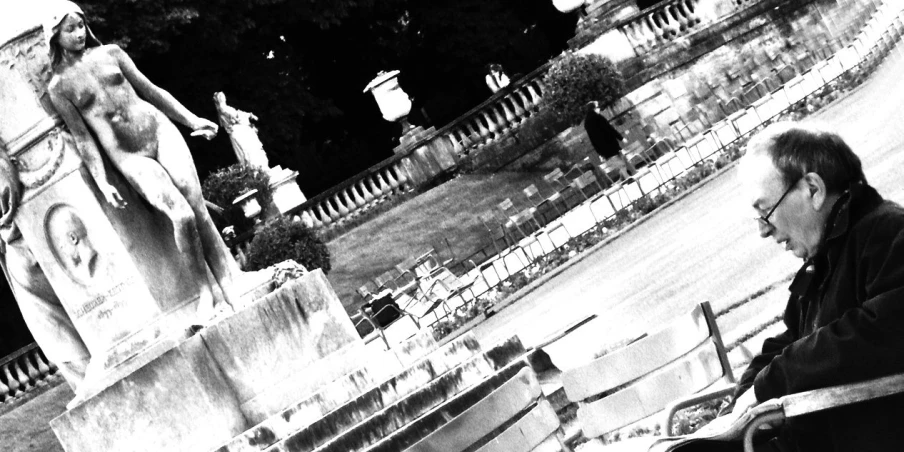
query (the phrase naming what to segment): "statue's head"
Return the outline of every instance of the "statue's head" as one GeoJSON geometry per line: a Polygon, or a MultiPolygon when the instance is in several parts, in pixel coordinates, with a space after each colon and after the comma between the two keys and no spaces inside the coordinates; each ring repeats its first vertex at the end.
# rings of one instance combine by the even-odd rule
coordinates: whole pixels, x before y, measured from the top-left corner
{"type": "Polygon", "coordinates": [[[94,276],[97,269],[98,253],[91,242],[86,226],[73,207],[64,204],[60,204],[49,209],[46,220],[46,233],[51,249],[59,263],[72,280],[82,285],[88,285],[94,276]]]}
{"type": "Polygon", "coordinates": [[[213,96],[214,101],[216,105],[221,105],[221,106],[226,104],[226,97],[224,93],[222,92],[215,92],[213,96]]]}
{"type": "Polygon", "coordinates": [[[84,48],[100,46],[100,43],[88,26],[84,13],[80,7],[71,1],[59,0],[54,5],[44,26],[45,36],[50,36],[48,41],[50,49],[51,63],[54,68],[62,59],[63,49],[81,46],[84,48]]]}

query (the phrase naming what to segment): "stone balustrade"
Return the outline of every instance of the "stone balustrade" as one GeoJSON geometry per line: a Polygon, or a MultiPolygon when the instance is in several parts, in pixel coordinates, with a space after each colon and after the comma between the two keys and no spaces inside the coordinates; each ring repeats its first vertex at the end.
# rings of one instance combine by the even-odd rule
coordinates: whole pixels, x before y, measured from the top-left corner
{"type": "Polygon", "coordinates": [[[35,342],[7,356],[0,360],[0,403],[6,402],[43,383],[46,378],[57,372],[57,367],[45,357],[35,342]]]}
{"type": "Polygon", "coordinates": [[[699,26],[704,20],[703,8],[708,0],[672,0],[657,5],[641,12],[633,17],[629,18],[618,27],[619,31],[625,36],[638,54],[645,52],[658,45],[669,42],[676,37],[688,33],[699,26]]]}
{"type": "Polygon", "coordinates": [[[326,228],[340,223],[377,204],[394,194],[406,191],[412,188],[405,165],[405,155],[397,155],[382,162],[297,206],[286,213],[286,215],[299,216],[303,221],[308,222],[315,228],[326,228]]]}
{"type": "Polygon", "coordinates": [[[483,145],[494,142],[506,134],[516,129],[528,118],[540,109],[540,101],[545,91],[544,76],[549,64],[545,64],[523,77],[495,93],[484,102],[455,120],[438,131],[438,139],[447,140],[455,154],[460,157],[467,155],[483,145]]]}

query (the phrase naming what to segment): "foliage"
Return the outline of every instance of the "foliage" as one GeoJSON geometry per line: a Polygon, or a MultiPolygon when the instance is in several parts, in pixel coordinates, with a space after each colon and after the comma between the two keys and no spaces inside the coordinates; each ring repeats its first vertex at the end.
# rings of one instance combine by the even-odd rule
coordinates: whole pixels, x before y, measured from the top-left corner
{"type": "Polygon", "coordinates": [[[587,103],[598,100],[602,108],[609,105],[622,95],[624,90],[624,80],[613,62],[598,54],[580,54],[568,51],[551,65],[545,78],[547,91],[543,98],[544,107],[549,109],[573,124],[577,124],[583,117],[587,103]]]}
{"type": "Polygon", "coordinates": [[[284,217],[280,217],[261,228],[256,234],[249,247],[246,266],[245,270],[252,271],[259,270],[289,259],[294,260],[309,270],[319,268],[327,275],[331,269],[330,254],[325,244],[315,231],[305,226],[299,221],[294,221],[284,217]]]}
{"type": "Polygon", "coordinates": [[[202,192],[205,199],[225,209],[229,208],[237,197],[253,189],[258,190],[258,199],[263,209],[271,203],[272,195],[269,185],[269,177],[266,171],[258,167],[235,164],[217,171],[206,178],[202,186],[202,192]]]}

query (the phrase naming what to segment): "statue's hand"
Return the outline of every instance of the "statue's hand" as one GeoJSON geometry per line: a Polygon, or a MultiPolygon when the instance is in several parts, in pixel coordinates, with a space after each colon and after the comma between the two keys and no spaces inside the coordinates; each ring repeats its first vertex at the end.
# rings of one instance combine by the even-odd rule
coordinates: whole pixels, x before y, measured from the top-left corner
{"type": "Polygon", "coordinates": [[[198,118],[196,122],[192,126],[193,131],[190,136],[201,136],[208,140],[212,139],[216,136],[218,129],[218,125],[206,119],[202,118],[198,118]]]}
{"type": "Polygon", "coordinates": [[[120,209],[124,208],[128,205],[123,199],[116,188],[109,184],[100,184],[98,187],[104,196],[107,202],[114,206],[115,208],[120,209]]]}

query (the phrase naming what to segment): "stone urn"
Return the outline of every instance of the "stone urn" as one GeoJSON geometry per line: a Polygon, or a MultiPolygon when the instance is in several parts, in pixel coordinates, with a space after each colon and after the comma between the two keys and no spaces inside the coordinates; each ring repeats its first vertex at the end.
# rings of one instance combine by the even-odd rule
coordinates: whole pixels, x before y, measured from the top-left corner
{"type": "Polygon", "coordinates": [[[572,12],[580,7],[585,3],[584,0],[553,0],[553,6],[561,12],[566,13],[572,12]]]}
{"type": "Polygon", "coordinates": [[[372,93],[381,111],[385,120],[392,122],[400,122],[403,126],[403,133],[412,127],[407,121],[407,117],[410,112],[412,107],[412,103],[408,95],[400,86],[398,80],[399,70],[394,70],[389,72],[380,72],[375,79],[370,82],[364,90],[365,93],[370,92],[372,93]]]}

